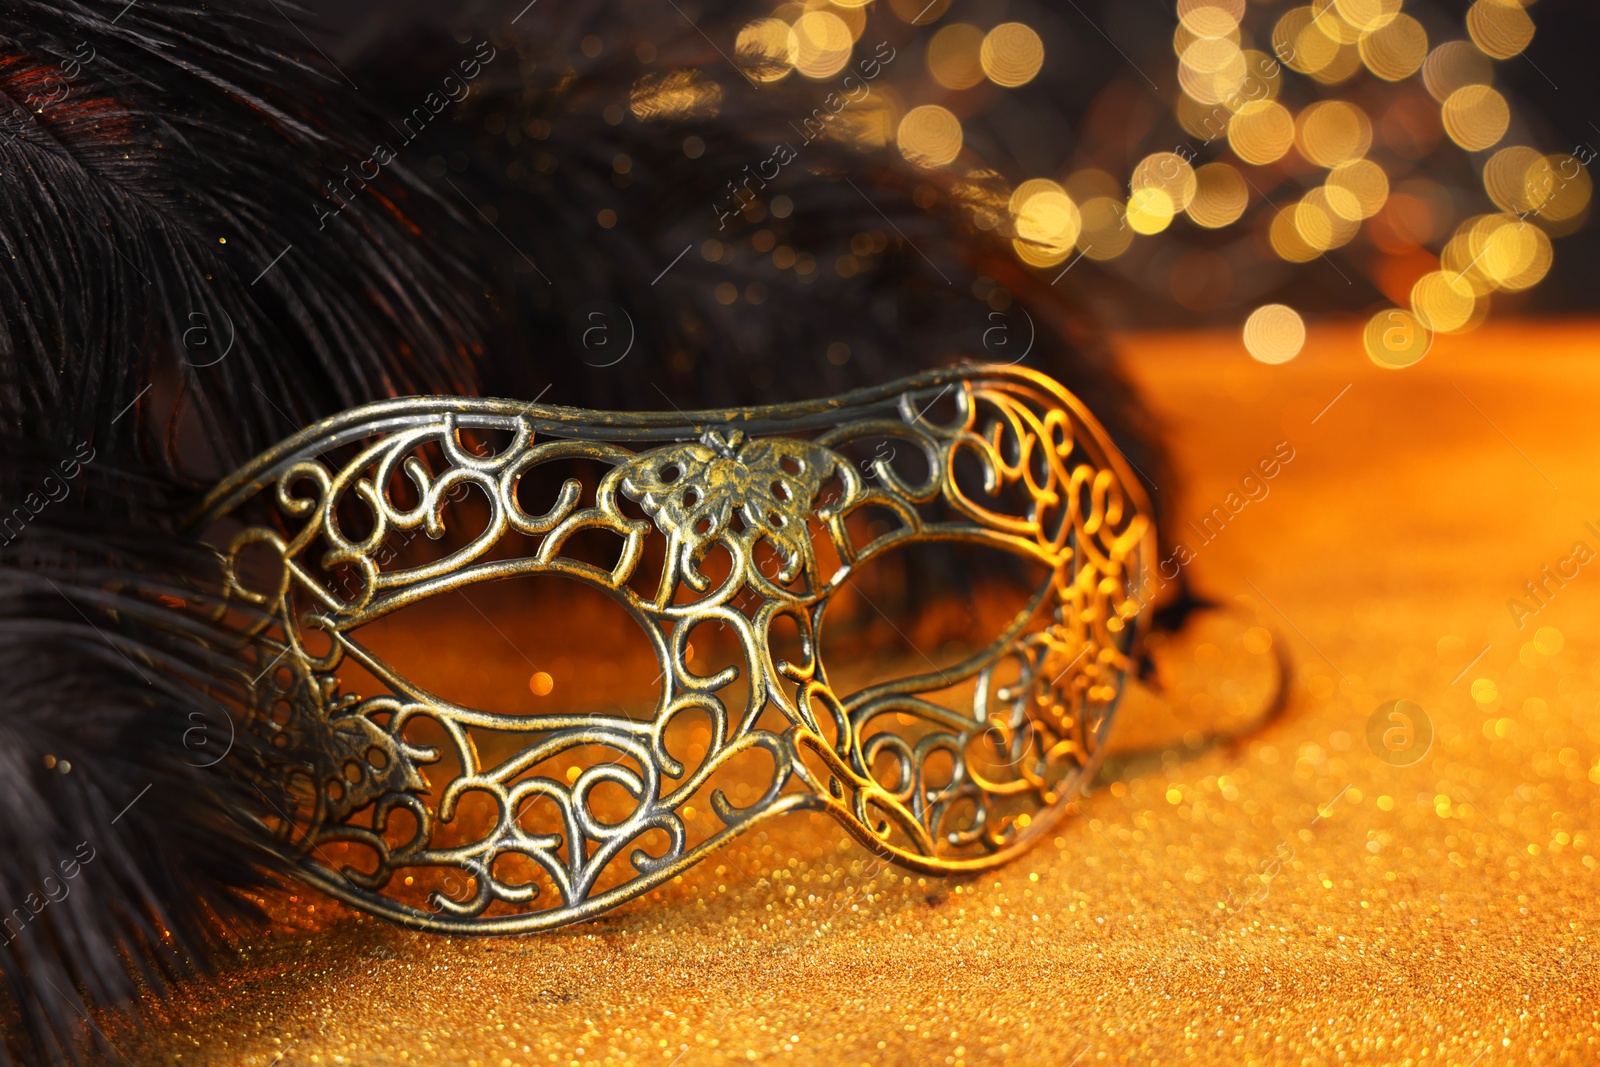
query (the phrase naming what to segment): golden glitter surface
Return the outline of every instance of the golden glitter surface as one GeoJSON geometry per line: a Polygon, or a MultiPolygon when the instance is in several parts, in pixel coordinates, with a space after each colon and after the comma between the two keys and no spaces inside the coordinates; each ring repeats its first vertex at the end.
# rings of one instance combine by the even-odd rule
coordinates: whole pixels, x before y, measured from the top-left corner
{"type": "MultiPolygon", "coordinates": [[[[1260,732],[1214,747],[1193,731],[1164,753],[1117,761],[1048,846],[985,876],[942,880],[912,876],[874,860],[819,817],[801,816],[746,836],[681,879],[591,924],[524,938],[461,940],[419,935],[353,913],[305,889],[270,901],[275,929],[237,942],[238,958],[148,1008],[149,1029],[99,1020],[131,1064],[699,1065],[762,1062],[829,1064],[1313,1064],[1490,1065],[1600,1061],[1595,934],[1600,763],[1600,466],[1596,462],[1600,327],[1499,321],[1466,336],[1439,336],[1422,360],[1397,371],[1354,357],[1364,323],[1314,328],[1296,359],[1271,367],[1248,358],[1238,333],[1127,338],[1128,362],[1166,423],[1185,484],[1170,541],[1181,545],[1200,590],[1260,619],[1240,639],[1253,652],[1286,645],[1297,670],[1286,711],[1260,732]]],[[[1205,639],[1186,653],[1211,679],[1174,712],[1208,724],[1233,691],[1227,656],[1205,639]]],[[[1118,730],[1138,733],[1134,700],[1118,730]]]]}

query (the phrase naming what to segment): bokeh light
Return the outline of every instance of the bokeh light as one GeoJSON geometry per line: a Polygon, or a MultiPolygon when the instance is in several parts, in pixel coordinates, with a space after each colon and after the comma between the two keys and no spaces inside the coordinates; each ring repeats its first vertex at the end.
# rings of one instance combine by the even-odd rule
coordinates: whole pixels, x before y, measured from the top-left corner
{"type": "Polygon", "coordinates": [[[1481,262],[1484,243],[1480,240],[1474,241],[1474,233],[1486,216],[1475,216],[1462,221],[1439,254],[1440,267],[1452,278],[1452,284],[1468,286],[1475,296],[1486,296],[1497,287],[1482,269],[1481,262]]]}
{"type": "Polygon", "coordinates": [[[1371,146],[1372,133],[1370,121],[1360,108],[1343,100],[1326,100],[1311,104],[1302,111],[1295,121],[1295,144],[1302,157],[1317,166],[1331,168],[1346,161],[1363,157],[1371,146]]]}
{"type": "Polygon", "coordinates": [[[1313,26],[1330,40],[1342,45],[1356,44],[1362,31],[1346,19],[1337,0],[1317,0],[1311,5],[1313,26]]]}
{"type": "Polygon", "coordinates": [[[791,30],[788,24],[778,18],[763,18],[752,21],[742,28],[736,38],[735,50],[741,69],[754,80],[765,82],[777,81],[787,76],[793,69],[791,58],[791,30]]]}
{"type": "Polygon", "coordinates": [[[1134,232],[1124,220],[1125,206],[1119,199],[1108,196],[1095,196],[1085,200],[1080,207],[1082,226],[1078,244],[1084,255],[1093,260],[1106,261],[1122,255],[1132,243],[1134,232]]]}
{"type": "Polygon", "coordinates": [[[1244,18],[1246,7],[1244,0],[1178,0],[1177,9],[1180,26],[1195,37],[1225,37],[1237,35],[1240,21],[1244,18]]]}
{"type": "Polygon", "coordinates": [[[1412,313],[1396,308],[1390,308],[1376,314],[1367,323],[1363,332],[1363,347],[1372,362],[1384,368],[1399,369],[1413,365],[1425,356],[1431,346],[1432,334],[1412,313]]]}
{"type": "Polygon", "coordinates": [[[1357,222],[1343,216],[1331,206],[1326,187],[1309,190],[1294,207],[1293,217],[1296,230],[1307,246],[1320,252],[1339,247],[1349,242],[1360,229],[1357,222]]]}
{"type": "Polygon", "coordinates": [[[1431,52],[1423,66],[1424,85],[1436,101],[1442,104],[1456,91],[1469,85],[1487,85],[1492,81],[1493,69],[1491,60],[1470,43],[1463,41],[1450,41],[1440,45],[1431,52]]]}
{"type": "Polygon", "coordinates": [[[1143,235],[1153,235],[1166,229],[1170,224],[1177,210],[1171,196],[1161,188],[1148,187],[1135,190],[1129,198],[1126,214],[1127,225],[1136,233],[1143,235]]]}
{"type": "Polygon", "coordinates": [[[904,22],[918,26],[926,26],[931,25],[941,19],[951,6],[952,0],[896,0],[889,0],[889,6],[896,16],[904,22]]]}
{"type": "MultiPolygon", "coordinates": [[[[1401,0],[1316,0],[1276,9],[1246,0],[1175,0],[1171,40],[1179,91],[1167,106],[1187,137],[1175,151],[1159,151],[1154,118],[1129,103],[1145,89],[1126,77],[1105,90],[1105,113],[1087,115],[1082,149],[1034,167],[1060,179],[1032,178],[1010,193],[999,173],[979,181],[960,169],[917,192],[931,203],[948,195],[978,229],[1009,232],[1020,262],[1050,268],[1075,255],[1110,261],[1141,245],[1122,272],[1154,292],[1166,289],[1175,305],[1203,315],[1282,284],[1284,263],[1304,264],[1330,254],[1341,272],[1361,274],[1396,306],[1368,310],[1362,344],[1373,363],[1390,368],[1409,366],[1425,356],[1437,334],[1470,331],[1487,317],[1494,294],[1524,290],[1548,276],[1553,239],[1586,222],[1594,188],[1585,162],[1525,145],[1500,148],[1512,118],[1506,98],[1493,87],[1496,63],[1525,51],[1534,33],[1525,0],[1469,0],[1450,15],[1401,0]],[[1435,151],[1478,151],[1483,192],[1459,179],[1461,166],[1436,166],[1435,151]],[[1181,213],[1202,230],[1248,229],[1225,243],[1171,224],[1181,213]],[[1118,175],[1105,162],[1124,152],[1138,163],[1118,175]],[[1134,239],[1167,233],[1152,246],[1134,239]]],[[[1033,28],[1013,21],[985,33],[966,23],[932,26],[947,4],[926,17],[928,75],[938,89],[965,92],[987,80],[1003,88],[1027,84],[1042,70],[1045,47],[1033,28]]],[[[961,152],[962,122],[981,123],[999,94],[971,93],[950,107],[918,107],[899,119],[902,97],[887,87],[905,157],[927,168],[952,164],[961,152]]],[[[1255,309],[1244,326],[1246,349],[1265,363],[1292,358],[1304,344],[1305,323],[1286,303],[1255,309]]],[[[781,20],[828,9],[828,0],[792,0],[777,10],[781,20]]],[[[888,0],[903,19],[914,0],[888,0]]],[[[766,29],[753,51],[770,51],[766,29]]]]}
{"type": "Polygon", "coordinates": [[[1230,148],[1242,161],[1260,166],[1275,162],[1283,156],[1294,142],[1295,122],[1288,110],[1275,101],[1264,100],[1246,104],[1232,119],[1228,126],[1227,134],[1230,148]]]}
{"type": "Polygon", "coordinates": [[[984,40],[983,32],[970,24],[956,23],[941,28],[928,42],[926,60],[929,73],[937,83],[946,88],[957,90],[972,88],[984,79],[984,71],[978,57],[984,40]]]}
{"type": "Polygon", "coordinates": [[[1237,221],[1248,205],[1248,186],[1243,177],[1235,168],[1225,163],[1210,163],[1194,171],[1196,182],[1194,195],[1186,209],[1192,221],[1203,227],[1215,229],[1225,227],[1237,221]]]}
{"type": "Polygon", "coordinates": [[[1368,159],[1358,159],[1342,163],[1333,168],[1325,184],[1328,207],[1343,219],[1354,221],[1364,220],[1373,216],[1384,206],[1389,194],[1388,176],[1381,166],[1368,159]]]}
{"type": "Polygon", "coordinates": [[[1408,15],[1399,14],[1381,28],[1363,35],[1357,45],[1362,61],[1375,76],[1388,81],[1399,81],[1412,75],[1421,68],[1428,55],[1428,41],[1426,32],[1421,23],[1408,15]]]}
{"type": "Polygon", "coordinates": [[[1472,40],[1486,55],[1498,59],[1508,59],[1522,52],[1531,41],[1535,30],[1533,22],[1521,5],[1513,0],[1477,0],[1467,13],[1466,24],[1472,40]]]}
{"type": "Polygon", "coordinates": [[[1297,225],[1298,205],[1290,205],[1288,210],[1281,210],[1273,217],[1269,230],[1269,241],[1275,253],[1283,260],[1296,263],[1308,262],[1321,254],[1320,250],[1312,246],[1303,238],[1297,225]]]}
{"type": "Polygon", "coordinates": [[[1505,212],[1522,212],[1534,210],[1538,205],[1530,181],[1532,170],[1544,159],[1537,151],[1525,146],[1510,146],[1495,152],[1483,166],[1483,185],[1491,200],[1505,212]]]}
{"type": "Polygon", "coordinates": [[[1286,362],[1298,355],[1304,345],[1306,334],[1303,318],[1293,309],[1283,304],[1269,304],[1257,308],[1246,320],[1242,333],[1244,345],[1251,356],[1262,363],[1275,364],[1286,362]]]}
{"type": "Polygon", "coordinates": [[[1402,0],[1334,0],[1333,8],[1339,18],[1361,36],[1380,31],[1393,23],[1399,16],[1402,0]]]}
{"type": "Polygon", "coordinates": [[[1097,197],[1118,198],[1123,190],[1122,183],[1106,171],[1096,168],[1086,168],[1073,173],[1063,183],[1068,194],[1080,205],[1085,205],[1091,199],[1097,197]]]}
{"type": "Polygon", "coordinates": [[[1082,229],[1082,219],[1079,207],[1060,185],[1047,179],[1032,179],[1021,184],[1011,195],[1009,206],[1014,218],[1015,233],[1014,247],[1023,261],[1035,266],[1051,266],[1064,260],[1076,246],[1082,229]]]}
{"type": "Polygon", "coordinates": [[[1186,93],[1200,102],[1213,105],[1221,103],[1236,94],[1242,87],[1248,74],[1245,56],[1237,44],[1228,39],[1198,38],[1186,47],[1180,59],[1179,76],[1180,84],[1186,93]]]}
{"type": "Polygon", "coordinates": [[[1175,212],[1187,208],[1196,192],[1196,179],[1194,169],[1183,157],[1171,152],[1157,152],[1146,157],[1134,168],[1130,181],[1130,188],[1135,192],[1146,189],[1158,189],[1165,193],[1175,212]]]}
{"type": "Polygon", "coordinates": [[[1509,125],[1510,115],[1508,106],[1503,96],[1487,85],[1475,84],[1458,89],[1447,98],[1442,107],[1442,118],[1446,132],[1458,145],[1470,151],[1478,151],[1491,147],[1503,137],[1509,125]]]}
{"type": "Polygon", "coordinates": [[[1018,21],[998,25],[983,38],[980,51],[981,70],[995,85],[1010,88],[1026,85],[1035,77],[1043,65],[1045,54],[1042,40],[1032,28],[1018,21]]]}
{"type": "Polygon", "coordinates": [[[866,29],[867,17],[867,5],[857,2],[838,4],[829,0],[826,4],[811,2],[806,7],[825,9],[839,17],[848,27],[853,41],[859,42],[862,32],[866,29]]]}
{"type": "Polygon", "coordinates": [[[1284,63],[1292,69],[1303,74],[1313,74],[1334,64],[1341,47],[1339,41],[1327,35],[1317,23],[1316,14],[1309,5],[1293,8],[1284,14],[1275,25],[1272,36],[1273,53],[1283,58],[1284,63]]]}
{"type": "Polygon", "coordinates": [[[1475,257],[1473,264],[1478,276],[1494,287],[1506,291],[1517,291],[1528,288],[1543,278],[1551,265],[1553,253],[1548,236],[1537,227],[1516,215],[1504,213],[1477,217],[1466,233],[1467,248],[1475,257]]]}
{"type": "Polygon", "coordinates": [[[1571,155],[1566,153],[1552,153],[1531,164],[1526,180],[1532,205],[1542,220],[1561,222],[1580,218],[1588,207],[1592,194],[1592,181],[1587,168],[1571,155]]]}
{"type": "Polygon", "coordinates": [[[854,40],[850,27],[840,16],[828,11],[810,11],[800,16],[793,25],[790,52],[792,64],[801,74],[813,79],[830,78],[839,73],[849,61],[854,40]]]}
{"type": "Polygon", "coordinates": [[[1449,333],[1460,329],[1472,319],[1478,298],[1472,287],[1461,274],[1445,271],[1433,271],[1420,278],[1413,287],[1410,300],[1412,312],[1420,323],[1434,333],[1449,333]]]}
{"type": "Polygon", "coordinates": [[[896,140],[903,157],[914,165],[927,168],[942,167],[953,161],[960,152],[964,140],[960,122],[952,112],[938,105],[923,105],[908,112],[898,126],[896,140]]]}

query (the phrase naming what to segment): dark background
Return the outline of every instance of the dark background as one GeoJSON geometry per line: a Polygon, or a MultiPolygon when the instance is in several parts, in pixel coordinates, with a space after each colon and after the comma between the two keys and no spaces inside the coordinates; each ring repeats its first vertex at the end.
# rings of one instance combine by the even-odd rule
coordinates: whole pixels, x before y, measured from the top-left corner
{"type": "MultiPolygon", "coordinates": [[[[990,116],[983,132],[969,130],[968,143],[1011,182],[1038,175],[1064,175],[1095,151],[1097,164],[1124,179],[1145,154],[1194,141],[1171,116],[1177,85],[1171,40],[1177,19],[1173,0],[1079,0],[1047,4],[1018,0],[955,0],[922,31],[921,42],[937,27],[958,20],[983,27],[1011,19],[1029,23],[1045,39],[1046,67],[1030,85],[1014,92],[1018,106],[990,116]],[[1149,121],[1148,131],[1117,166],[1092,139],[1124,110],[1128,121],[1149,121]]],[[[1600,149],[1600,6],[1589,0],[1539,0],[1527,7],[1537,30],[1525,54],[1495,63],[1494,83],[1511,105],[1512,125],[1498,147],[1526,143],[1543,152],[1572,151],[1581,144],[1600,149]]],[[[1310,316],[1364,313],[1387,300],[1366,275],[1374,257],[1382,255],[1362,237],[1336,252],[1339,272],[1324,263],[1272,264],[1276,274],[1271,290],[1200,312],[1179,306],[1156,276],[1142,277],[1134,254],[1108,266],[1085,261],[1075,279],[1079,292],[1111,327],[1237,325],[1252,306],[1268,298],[1289,302],[1310,316]]],[[[459,32],[504,24],[527,0],[321,0],[307,7],[302,26],[329,58],[342,63],[371,62],[407,34],[459,32]]],[[[1587,218],[1579,231],[1554,239],[1554,265],[1544,280],[1524,293],[1494,295],[1492,315],[1579,313],[1600,307],[1595,281],[1600,259],[1600,234],[1587,218]]],[[[1456,189],[1456,219],[1494,210],[1478,177],[1489,152],[1467,153],[1446,141],[1424,161],[1434,178],[1456,189]]],[[[680,2],[678,23],[690,34],[689,21],[727,37],[743,21],[770,13],[774,4],[680,2]]],[[[1445,40],[1465,39],[1466,0],[1408,0],[1403,9],[1428,29],[1430,49],[1445,40]]],[[[1238,238],[1237,227],[1207,233],[1180,219],[1167,232],[1201,248],[1238,238]]],[[[1246,21],[1260,37],[1291,4],[1250,2],[1246,21]]],[[[868,16],[909,31],[888,8],[888,0],[874,0],[868,16]]],[[[1232,157],[1224,146],[1203,146],[1194,164],[1232,157]]],[[[1381,93],[1385,86],[1362,71],[1347,85],[1362,80],[1381,93]]],[[[668,4],[668,0],[617,0],[619,5],[668,4]]],[[[544,9],[536,17],[560,18],[544,9]]],[[[1310,79],[1294,76],[1304,89],[1310,79]]]]}

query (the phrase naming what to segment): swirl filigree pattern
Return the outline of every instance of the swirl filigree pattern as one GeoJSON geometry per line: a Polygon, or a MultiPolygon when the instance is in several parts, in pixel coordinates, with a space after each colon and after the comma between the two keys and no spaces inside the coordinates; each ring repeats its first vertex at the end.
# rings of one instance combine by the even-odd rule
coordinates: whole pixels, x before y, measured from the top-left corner
{"type": "Polygon", "coordinates": [[[218,485],[197,521],[226,541],[230,596],[252,608],[262,671],[252,688],[249,724],[282,754],[282,783],[305,804],[284,816],[281,833],[299,849],[307,877],[352,905],[423,928],[484,932],[535,931],[593,915],[658,885],[747,828],[792,810],[826,811],[868,848],[919,872],[967,871],[1000,863],[1048,831],[1095,766],[1127,670],[1153,536],[1143,492],[1101,428],[1073,397],[1047,378],[1021,369],[967,366],[821,402],[724,412],[609,414],[481,399],[415,398],[370,405],[310,427],[218,485]],[[652,713],[505,714],[453,703],[419,686],[360,640],[362,626],[445,591],[528,574],[556,574],[584,583],[620,604],[648,638],[661,670],[652,713]],[[817,644],[827,604],[875,556],[922,541],[982,545],[1025,560],[1041,575],[1025,608],[976,653],[953,665],[840,692],[817,644]],[[759,748],[772,770],[753,799],[710,790],[711,829],[686,818],[686,803],[732,760],[759,748]],[[714,620],[736,635],[740,665],[704,677],[689,668],[688,633],[714,620]],[[685,712],[709,721],[709,741],[692,762],[675,757],[665,738],[685,712]],[[570,549],[576,535],[598,528],[621,542],[609,568],[570,549]],[[469,796],[494,812],[472,835],[445,833],[469,796]],[[799,632],[798,655],[779,655],[770,634],[781,618],[799,632]],[[593,795],[603,784],[629,798],[622,815],[600,812],[593,795]],[[339,671],[356,664],[378,691],[343,693],[339,671]],[[534,482],[553,487],[548,508],[526,510],[521,488],[534,482]],[[430,554],[395,556],[385,545],[418,532],[430,554]],[[662,561],[655,589],[635,588],[649,551],[662,561]],[[895,449],[860,462],[851,450],[866,441],[894,441],[895,449]],[[477,433],[500,434],[498,450],[469,446],[477,433]],[[361,849],[365,863],[332,861],[342,846],[361,849]],[[489,506],[468,513],[456,505],[471,490],[489,506]],[[902,448],[919,459],[915,476],[894,458],[902,448]],[[518,740],[489,753],[480,734],[518,740]],[[600,474],[551,479],[566,464],[600,474]],[[869,525],[857,520],[868,508],[895,521],[869,525]],[[539,877],[507,875],[508,856],[539,877]],[[548,769],[562,758],[578,762],[565,777],[548,769]],[[741,676],[744,698],[730,702],[731,682],[741,676]]]}

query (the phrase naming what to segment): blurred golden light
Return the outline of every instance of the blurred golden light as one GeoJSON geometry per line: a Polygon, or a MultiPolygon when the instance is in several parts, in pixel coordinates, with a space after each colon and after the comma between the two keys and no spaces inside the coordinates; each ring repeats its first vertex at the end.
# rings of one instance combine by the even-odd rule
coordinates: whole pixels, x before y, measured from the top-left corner
{"type": "Polygon", "coordinates": [[[1122,190],[1122,184],[1108,172],[1095,168],[1087,168],[1071,174],[1063,184],[1068,195],[1078,204],[1086,205],[1088,201],[1096,197],[1117,198],[1122,190]]]}
{"type": "MultiPolygon", "coordinates": [[[[1501,290],[1512,292],[1524,290],[1542,281],[1553,264],[1553,250],[1549,236],[1537,227],[1520,223],[1515,232],[1518,240],[1527,243],[1526,251],[1519,248],[1515,253],[1519,266],[1498,279],[1501,290]]],[[[1512,230],[1508,227],[1503,227],[1502,231],[1512,230]]]]}
{"type": "Polygon", "coordinates": [[[903,158],[917,166],[930,168],[948,165],[959,153],[964,139],[960,122],[952,112],[938,105],[924,105],[913,109],[904,116],[899,125],[896,139],[903,158]]]}
{"type": "Polygon", "coordinates": [[[1442,118],[1446,132],[1458,145],[1470,151],[1483,150],[1497,143],[1504,135],[1509,125],[1510,117],[1509,107],[1503,96],[1487,85],[1468,85],[1451,93],[1442,106],[1442,118]]]}
{"type": "Polygon", "coordinates": [[[981,41],[980,60],[982,69],[992,82],[1003,87],[1018,87],[1031,81],[1042,67],[1045,56],[1043,42],[1032,28],[1020,22],[1010,22],[998,25],[981,41]]]}
{"type": "Polygon", "coordinates": [[[1129,198],[1126,215],[1126,223],[1134,232],[1145,235],[1151,235],[1165,230],[1171,222],[1177,209],[1167,192],[1158,187],[1146,187],[1135,190],[1129,198]]]}
{"type": "Polygon", "coordinates": [[[1227,39],[1199,39],[1190,44],[1182,56],[1179,68],[1179,80],[1184,90],[1195,99],[1208,104],[1219,104],[1236,94],[1243,86],[1248,73],[1245,57],[1237,45],[1227,39]]]}
{"type": "Polygon", "coordinates": [[[1236,46],[1241,45],[1242,35],[1236,25],[1230,32],[1215,34],[1196,34],[1180,22],[1173,32],[1173,52],[1181,58],[1190,46],[1200,40],[1224,39],[1236,46]]]}
{"type": "Polygon", "coordinates": [[[1392,24],[1399,15],[1402,0],[1334,0],[1334,7],[1343,21],[1362,34],[1369,34],[1383,29],[1392,24]]]}
{"type": "Polygon", "coordinates": [[[1248,73],[1243,89],[1243,99],[1229,104],[1236,110],[1252,100],[1276,100],[1280,94],[1283,78],[1283,66],[1275,57],[1254,49],[1245,49],[1243,53],[1248,73]]]}
{"type": "Polygon", "coordinates": [[[1011,195],[1009,205],[1014,218],[1016,236],[1013,243],[1020,258],[1033,266],[1048,266],[1061,262],[1074,248],[1082,230],[1082,218],[1078,206],[1061,186],[1047,179],[1032,179],[1021,184],[1011,195]]]}
{"type": "Polygon", "coordinates": [[[1477,0],[1468,12],[1466,22],[1468,31],[1474,43],[1486,54],[1497,59],[1507,59],[1521,53],[1530,42],[1534,34],[1534,24],[1521,5],[1513,0],[1477,0]]]}
{"type": "Polygon", "coordinates": [[[791,31],[790,56],[794,67],[807,77],[815,79],[829,78],[839,73],[849,61],[854,41],[854,37],[847,23],[836,14],[826,11],[809,11],[795,21],[791,31]]]}
{"type": "Polygon", "coordinates": [[[1531,163],[1524,180],[1530,199],[1540,219],[1558,222],[1575,219],[1586,210],[1592,195],[1592,180],[1586,168],[1572,155],[1564,153],[1553,153],[1531,163]]]}
{"type": "Polygon", "coordinates": [[[958,90],[970,88],[983,80],[984,71],[979,59],[979,52],[984,40],[983,32],[973,25],[956,23],[944,27],[934,34],[927,46],[926,63],[930,74],[942,87],[958,90]]]}
{"type": "Polygon", "coordinates": [[[1242,331],[1244,345],[1251,356],[1262,363],[1275,364],[1286,362],[1299,354],[1305,343],[1305,328],[1302,318],[1294,309],[1282,304],[1268,304],[1258,308],[1247,318],[1242,331]]]}
{"type": "Polygon", "coordinates": [[[1429,349],[1432,339],[1432,333],[1410,312],[1395,308],[1378,312],[1369,320],[1363,332],[1363,346],[1370,359],[1379,366],[1392,369],[1407,367],[1419,361],[1429,349]]]}
{"type": "Polygon", "coordinates": [[[1207,20],[1224,19],[1237,26],[1243,19],[1247,8],[1245,0],[1178,0],[1176,10],[1180,23],[1195,28],[1196,35],[1206,35],[1199,32],[1198,27],[1212,24],[1207,20]]]}
{"type": "Polygon", "coordinates": [[[1483,184],[1491,200],[1505,212],[1522,212],[1534,210],[1538,205],[1530,179],[1530,171],[1544,159],[1536,150],[1525,146],[1510,146],[1495,152],[1483,166],[1483,184]]]}
{"type": "Polygon", "coordinates": [[[1308,262],[1318,257],[1322,253],[1305,241],[1296,226],[1295,217],[1296,213],[1295,206],[1287,211],[1279,211],[1274,217],[1269,229],[1269,241],[1275,253],[1282,259],[1289,262],[1299,263],[1308,262]]]}
{"type": "Polygon", "coordinates": [[[1312,79],[1321,83],[1331,85],[1344,81],[1362,70],[1362,61],[1358,45],[1340,45],[1332,61],[1317,70],[1309,73],[1312,79]]]}
{"type": "Polygon", "coordinates": [[[1322,188],[1309,190],[1293,208],[1294,227],[1307,246],[1320,252],[1341,246],[1353,238],[1358,231],[1358,223],[1340,215],[1332,207],[1326,190],[1322,188]]]}
{"type": "Polygon", "coordinates": [[[1470,239],[1472,244],[1481,246],[1478,252],[1478,263],[1482,272],[1493,284],[1502,289],[1525,289],[1543,278],[1549,267],[1549,239],[1536,227],[1510,214],[1490,217],[1484,226],[1475,229],[1470,239]]]}
{"type": "Polygon", "coordinates": [[[1422,66],[1428,55],[1428,41],[1426,31],[1418,21],[1408,15],[1399,14],[1381,28],[1363,35],[1357,47],[1362,60],[1374,75],[1388,81],[1399,81],[1412,75],[1422,66]]]}
{"type": "Polygon", "coordinates": [[[780,80],[792,72],[791,53],[791,31],[788,24],[778,18],[761,18],[746,24],[736,37],[735,52],[742,70],[750,77],[758,81],[769,82],[780,80]]]}
{"type": "Polygon", "coordinates": [[[1442,104],[1456,91],[1468,85],[1488,85],[1492,79],[1493,69],[1491,60],[1470,43],[1463,41],[1450,41],[1439,45],[1429,55],[1422,68],[1424,84],[1436,101],[1442,104]]]}
{"type": "Polygon", "coordinates": [[[1244,15],[1245,7],[1243,0],[1180,0],[1177,6],[1180,26],[1195,38],[1237,38],[1239,25],[1244,15]]]}
{"type": "Polygon", "coordinates": [[[1460,274],[1442,270],[1428,273],[1416,282],[1411,293],[1411,308],[1418,321],[1433,333],[1453,332],[1466,325],[1472,317],[1477,301],[1473,288],[1460,274]]]}
{"type": "Polygon", "coordinates": [[[1344,18],[1340,4],[1335,0],[1315,0],[1312,4],[1313,22],[1317,29],[1330,39],[1340,44],[1354,44],[1359,38],[1361,30],[1344,18]]]}
{"type": "Polygon", "coordinates": [[[1378,164],[1366,159],[1358,159],[1337,165],[1330,174],[1325,185],[1328,206],[1343,219],[1357,221],[1372,217],[1382,208],[1388,196],[1389,186],[1387,174],[1378,164]]]}
{"type": "Polygon", "coordinates": [[[831,13],[837,15],[850,29],[852,40],[858,42],[866,26],[867,12],[865,5],[861,3],[838,4],[828,0],[821,2],[817,0],[809,0],[808,7],[826,10],[831,9],[831,13]]]}
{"type": "Polygon", "coordinates": [[[1130,181],[1130,188],[1136,192],[1143,189],[1158,189],[1165,193],[1174,212],[1185,209],[1193,199],[1196,189],[1195,173],[1191,165],[1182,157],[1170,152],[1157,152],[1146,157],[1134,168],[1130,181]]]}
{"type": "Polygon", "coordinates": [[[1442,249],[1439,257],[1441,266],[1456,285],[1466,285],[1476,297],[1486,296],[1498,286],[1483,272],[1481,259],[1485,244],[1480,236],[1475,240],[1475,234],[1490,216],[1476,216],[1461,223],[1442,249]]]}
{"type": "Polygon", "coordinates": [[[890,7],[898,18],[913,25],[926,26],[938,21],[948,10],[953,0],[889,0],[890,7]]]}
{"type": "Polygon", "coordinates": [[[1329,36],[1316,23],[1316,13],[1311,6],[1299,6],[1285,13],[1275,25],[1272,36],[1274,54],[1282,58],[1286,65],[1300,73],[1311,74],[1332,64],[1338,56],[1340,45],[1338,40],[1329,36]]]}
{"type": "Polygon", "coordinates": [[[1175,108],[1176,116],[1181,126],[1191,135],[1208,143],[1225,135],[1233,116],[1227,107],[1203,103],[1185,92],[1179,92],[1175,108]]]}
{"type": "Polygon", "coordinates": [[[1473,217],[1462,224],[1440,257],[1445,269],[1454,271],[1476,296],[1484,296],[1494,289],[1517,291],[1531,287],[1547,274],[1553,258],[1548,235],[1519,216],[1507,213],[1473,217]]]}
{"type": "Polygon", "coordinates": [[[863,7],[872,0],[828,0],[832,5],[837,7],[849,9],[858,9],[863,7]]]}
{"type": "Polygon", "coordinates": [[[1325,251],[1333,246],[1334,233],[1330,210],[1321,203],[1311,200],[1308,196],[1295,204],[1292,213],[1295,228],[1303,242],[1309,247],[1318,251],[1325,251]]]}
{"type": "Polygon", "coordinates": [[[1295,141],[1295,122],[1288,110],[1274,100],[1263,100],[1246,104],[1230,121],[1227,132],[1230,148],[1242,161],[1257,165],[1267,165],[1281,158],[1295,141]]]}
{"type": "Polygon", "coordinates": [[[1329,100],[1311,104],[1300,113],[1295,124],[1295,144],[1302,156],[1316,165],[1331,168],[1345,161],[1363,157],[1370,147],[1372,134],[1370,121],[1360,108],[1341,100],[1329,100]]]}
{"type": "Polygon", "coordinates": [[[1248,186],[1242,175],[1231,165],[1224,163],[1210,163],[1195,171],[1196,185],[1195,194],[1186,209],[1192,221],[1203,227],[1215,229],[1230,225],[1242,215],[1248,204],[1248,186]]]}
{"type": "Polygon", "coordinates": [[[1124,220],[1124,207],[1120,200],[1107,196],[1096,196],[1082,202],[1080,210],[1082,227],[1078,242],[1079,247],[1088,258],[1101,261],[1111,260],[1124,253],[1133,241],[1133,231],[1124,220]]]}

